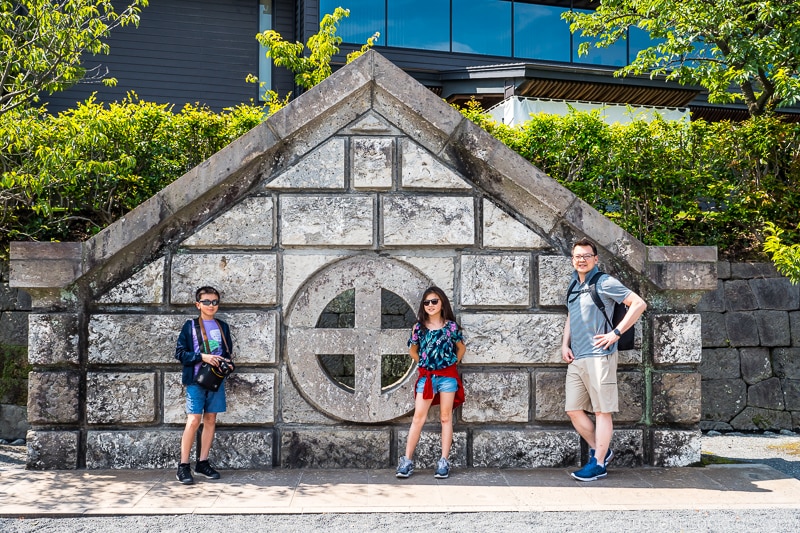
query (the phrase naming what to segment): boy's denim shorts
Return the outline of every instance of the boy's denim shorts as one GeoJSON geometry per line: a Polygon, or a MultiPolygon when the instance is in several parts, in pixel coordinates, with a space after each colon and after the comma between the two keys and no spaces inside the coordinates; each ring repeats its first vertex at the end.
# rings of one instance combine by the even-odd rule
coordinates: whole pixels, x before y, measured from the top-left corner
{"type": "Polygon", "coordinates": [[[223,382],[218,391],[214,392],[206,389],[195,383],[190,384],[186,388],[186,414],[220,413],[226,411],[225,383],[223,382]]]}
{"type": "MultiPolygon", "coordinates": [[[[433,393],[436,394],[442,392],[457,392],[458,388],[458,382],[455,378],[449,377],[438,376],[432,375],[432,383],[433,393]]],[[[419,393],[423,393],[427,377],[421,377],[417,383],[416,392],[419,393]]]]}

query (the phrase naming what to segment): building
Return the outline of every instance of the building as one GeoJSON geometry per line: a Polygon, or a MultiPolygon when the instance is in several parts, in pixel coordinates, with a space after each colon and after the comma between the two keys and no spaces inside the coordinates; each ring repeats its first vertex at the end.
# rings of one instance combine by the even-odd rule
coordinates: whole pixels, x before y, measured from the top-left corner
{"type": "MultiPolygon", "coordinates": [[[[45,97],[52,112],[67,109],[97,90],[99,101],[121,100],[132,89],[144,100],[176,104],[200,102],[216,110],[258,99],[258,85],[244,81],[250,73],[281,94],[300,94],[288,70],[272,67],[254,37],[259,30],[275,29],[287,40],[304,42],[318,30],[320,17],[340,6],[350,9],[351,16],[340,25],[338,34],[344,38],[343,53],[357,48],[376,32],[380,32],[376,50],[450,103],[461,103],[475,97],[486,109],[508,98],[615,104],[691,110],[692,116],[712,119],[747,117],[744,106],[713,106],[707,102],[701,89],[642,77],[615,78],[612,73],[651,43],[647,33],[632,29],[627,39],[607,49],[592,49],[588,56],[578,57],[579,37],[571,34],[561,16],[564,10],[589,8],[588,0],[317,0],[159,0],[143,10],[140,28],[118,28],[110,36],[111,54],[87,63],[89,67],[102,63],[119,82],[116,87],[82,84],[69,90],[45,97]]],[[[343,64],[344,53],[333,62],[343,64]]]]}

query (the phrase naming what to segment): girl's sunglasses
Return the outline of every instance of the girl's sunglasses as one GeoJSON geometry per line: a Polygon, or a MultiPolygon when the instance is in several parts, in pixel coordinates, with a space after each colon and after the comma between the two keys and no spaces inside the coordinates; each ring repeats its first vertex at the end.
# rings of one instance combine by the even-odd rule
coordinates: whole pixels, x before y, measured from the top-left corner
{"type": "Polygon", "coordinates": [[[428,300],[423,300],[423,305],[425,306],[436,305],[441,301],[438,299],[430,299],[428,300]]]}

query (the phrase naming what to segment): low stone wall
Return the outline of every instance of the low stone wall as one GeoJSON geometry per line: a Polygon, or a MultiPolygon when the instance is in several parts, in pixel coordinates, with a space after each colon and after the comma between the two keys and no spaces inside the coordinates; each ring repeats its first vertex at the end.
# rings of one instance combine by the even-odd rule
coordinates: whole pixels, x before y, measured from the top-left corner
{"type": "MultiPolygon", "coordinates": [[[[8,346],[26,346],[28,342],[28,314],[31,309],[31,298],[23,291],[8,287],[8,264],[0,261],[0,350],[4,350],[8,346]]],[[[13,441],[24,438],[29,427],[26,414],[26,407],[18,404],[25,398],[16,398],[6,392],[6,394],[0,393],[0,440],[13,441]]],[[[27,387],[23,382],[19,388],[27,387]]]]}
{"type": "Polygon", "coordinates": [[[767,263],[735,263],[719,262],[718,267],[718,289],[704,295],[696,309],[701,313],[703,350],[700,370],[702,377],[702,429],[737,430],[800,429],[800,286],[791,284],[787,278],[779,276],[772,265],[767,263]]]}

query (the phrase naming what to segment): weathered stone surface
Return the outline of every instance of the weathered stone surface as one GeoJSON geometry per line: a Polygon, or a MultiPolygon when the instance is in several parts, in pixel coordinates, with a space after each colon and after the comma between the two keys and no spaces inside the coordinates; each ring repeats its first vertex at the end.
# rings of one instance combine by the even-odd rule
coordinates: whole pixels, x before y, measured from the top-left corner
{"type": "Polygon", "coordinates": [[[772,362],[774,375],[780,378],[795,379],[800,379],[800,347],[793,348],[775,348],[772,352],[772,362]]]}
{"type": "MultiPolygon", "coordinates": [[[[270,364],[276,362],[278,321],[279,317],[278,311],[267,311],[265,312],[219,312],[218,317],[228,323],[231,329],[234,359],[237,364],[256,365],[270,364]]],[[[174,333],[176,339],[179,330],[174,333]]]]}
{"type": "Polygon", "coordinates": [[[657,424],[690,424],[698,422],[701,418],[701,375],[697,373],[652,373],[652,402],[653,422],[657,424]]]}
{"type": "Polygon", "coordinates": [[[566,306],[566,295],[569,285],[572,273],[574,269],[570,258],[563,256],[538,256],[538,302],[540,306],[566,306]]]}
{"type": "Polygon", "coordinates": [[[119,424],[153,422],[155,418],[155,373],[106,373],[88,372],[87,377],[87,396],[86,405],[87,419],[90,424],[119,424]]]}
{"type": "Polygon", "coordinates": [[[5,404],[0,404],[0,438],[10,441],[18,439],[25,439],[27,431],[31,428],[27,418],[27,408],[24,406],[5,404]]]}
{"type": "Polygon", "coordinates": [[[473,467],[508,468],[562,467],[576,464],[579,453],[579,437],[575,431],[521,430],[505,430],[477,429],[473,432],[473,467]]]}
{"type": "Polygon", "coordinates": [[[750,312],[729,312],[724,314],[729,343],[730,346],[744,347],[751,346],[759,346],[759,340],[758,329],[754,314],[750,312]]]}
{"type": "Polygon", "coordinates": [[[791,339],[792,339],[791,344],[793,346],[800,346],[800,311],[789,312],[790,323],[791,339]]]}
{"type": "Polygon", "coordinates": [[[77,372],[65,371],[56,372],[31,372],[29,376],[28,403],[27,407],[28,415],[28,421],[32,424],[75,423],[79,420],[79,394],[80,376],[77,372]]]}
{"type": "Polygon", "coordinates": [[[324,415],[318,410],[304,399],[293,383],[287,369],[283,368],[281,372],[281,386],[280,390],[281,398],[280,408],[282,421],[289,424],[334,425],[337,421],[324,415]]]}
{"type": "MultiPolygon", "coordinates": [[[[87,435],[86,469],[173,469],[180,457],[180,445],[182,433],[182,429],[177,428],[170,430],[89,431],[87,435]]],[[[216,446],[212,446],[212,457],[214,452],[216,446]]]]}
{"type": "Polygon", "coordinates": [[[74,314],[42,314],[30,313],[29,318],[28,351],[28,362],[33,365],[51,365],[67,363],[72,364],[78,364],[79,360],[78,349],[78,317],[74,314]]]}
{"type": "Polygon", "coordinates": [[[172,261],[171,292],[171,303],[176,304],[189,304],[194,302],[195,291],[200,284],[213,286],[220,292],[223,307],[229,304],[249,304],[268,305],[277,303],[277,263],[275,254],[265,253],[209,253],[207,254],[180,254],[173,257],[172,261]]]}
{"type": "Polygon", "coordinates": [[[700,313],[702,325],[702,346],[705,348],[722,347],[729,346],[730,342],[726,327],[726,315],[721,313],[711,312],[700,313]]]}
{"type": "Polygon", "coordinates": [[[0,344],[20,346],[24,346],[27,342],[29,337],[28,326],[28,312],[20,311],[6,311],[0,313],[0,344]]]}
{"type": "Polygon", "coordinates": [[[401,160],[402,164],[401,177],[403,188],[412,189],[421,189],[430,188],[451,190],[460,189],[471,189],[470,185],[465,182],[457,173],[442,163],[427,151],[407,138],[403,138],[400,145],[401,149],[401,160]]]}
{"type": "Polygon", "coordinates": [[[280,201],[280,242],[286,246],[370,246],[373,242],[374,197],[370,196],[289,196],[283,195],[280,201]]]}
{"type": "Polygon", "coordinates": [[[537,371],[534,376],[535,396],[535,403],[534,416],[536,421],[551,422],[568,422],[570,418],[566,415],[565,408],[565,387],[566,371],[537,371]]]}
{"type": "Polygon", "coordinates": [[[100,303],[123,304],[160,304],[164,302],[164,282],[165,258],[161,257],[134,273],[129,278],[112,288],[98,299],[100,303]]]}
{"type": "Polygon", "coordinates": [[[185,397],[185,389],[181,383],[181,372],[165,372],[163,376],[163,422],[166,424],[184,424],[186,420],[185,397]]]}
{"type": "Polygon", "coordinates": [[[463,361],[470,364],[533,363],[562,363],[560,349],[565,318],[565,314],[501,314],[478,313],[461,315],[462,326],[467,333],[468,349],[463,361]]]}
{"type": "Polygon", "coordinates": [[[118,315],[98,314],[90,317],[89,330],[88,362],[94,364],[124,364],[139,363],[143,364],[166,363],[180,364],[174,358],[176,340],[185,321],[191,317],[178,315],[118,315]]]}
{"type": "Polygon", "coordinates": [[[774,410],[783,410],[785,406],[783,394],[780,381],[778,378],[773,377],[755,384],[748,387],[748,406],[757,407],[774,410]]]}
{"type": "Polygon", "coordinates": [[[615,429],[611,439],[610,446],[614,453],[613,464],[614,468],[625,467],[639,467],[643,465],[644,461],[644,448],[643,431],[630,429],[626,430],[615,429]]]}
{"type": "Polygon", "coordinates": [[[748,406],[730,422],[732,427],[737,430],[755,431],[789,429],[792,427],[792,416],[790,412],[786,411],[780,411],[748,406]]]}
{"type": "Polygon", "coordinates": [[[332,138],[302,158],[294,165],[271,181],[266,187],[270,189],[343,189],[345,185],[345,138],[332,138]]]}
{"type": "Polygon", "coordinates": [[[508,254],[506,255],[463,255],[461,259],[461,303],[465,306],[505,306],[528,307],[530,303],[530,254],[508,254]]]}
{"type": "Polygon", "coordinates": [[[730,262],[730,279],[744,279],[746,280],[760,278],[774,278],[780,276],[772,263],[754,262],[730,262]]]}
{"type": "MultiPolygon", "coordinates": [[[[742,377],[747,384],[751,385],[764,380],[772,376],[772,367],[770,359],[769,349],[765,348],[742,348],[739,350],[740,356],[742,377]]],[[[706,375],[701,366],[701,372],[706,378],[706,375]]]]}
{"type": "Polygon", "coordinates": [[[762,310],[779,310],[792,311],[800,308],[800,285],[792,284],[788,278],[782,277],[777,277],[773,278],[758,278],[749,280],[749,284],[757,302],[758,308],[762,310]]]}
{"type": "Polygon", "coordinates": [[[704,379],[715,379],[738,378],[741,376],[740,371],[741,366],[739,352],[736,348],[721,348],[717,349],[702,349],[702,361],[700,365],[699,370],[704,379]]]}
{"type": "Polygon", "coordinates": [[[662,365],[688,363],[700,363],[702,351],[701,322],[700,314],[662,314],[653,316],[654,337],[653,357],[656,365],[662,365]]]}
{"type": "Polygon", "coordinates": [[[724,284],[720,278],[717,283],[717,289],[713,291],[705,292],[698,303],[696,310],[701,313],[716,312],[722,312],[726,311],[724,284]]]}
{"type": "Polygon", "coordinates": [[[493,372],[491,373],[469,373],[462,376],[464,383],[465,395],[471,400],[462,407],[461,417],[464,422],[527,422],[529,418],[530,388],[530,380],[527,373],[517,372],[493,372]]]}
{"type": "Polygon", "coordinates": [[[391,435],[390,430],[354,430],[326,428],[322,429],[313,429],[285,430],[281,438],[281,467],[286,468],[354,468],[369,469],[388,468],[393,465],[389,456],[391,435]]]}
{"type": "Polygon", "coordinates": [[[739,379],[725,379],[721,380],[703,380],[701,384],[702,390],[702,419],[707,420],[729,421],[739,413],[746,405],[746,396],[747,392],[745,383],[739,379]]]}
{"type": "Polygon", "coordinates": [[[182,245],[188,247],[270,247],[274,244],[273,213],[273,198],[268,196],[247,197],[226,212],[220,214],[185,240],[182,245]]]}
{"type": "Polygon", "coordinates": [[[652,430],[653,448],[653,466],[666,467],[688,466],[699,462],[701,458],[701,439],[702,435],[700,431],[658,430],[652,430]]]}
{"type": "Polygon", "coordinates": [[[785,379],[781,381],[781,387],[783,391],[785,407],[786,410],[793,411],[800,411],[800,380],[793,380],[785,379]]]}
{"type": "Polygon", "coordinates": [[[728,311],[748,311],[758,309],[758,304],[748,281],[744,280],[731,280],[724,282],[725,299],[728,311]]]}
{"type": "Polygon", "coordinates": [[[227,378],[225,382],[227,411],[218,415],[218,423],[223,424],[269,424],[274,423],[275,373],[256,373],[236,372],[227,378]]]}
{"type": "Polygon", "coordinates": [[[718,279],[723,280],[731,279],[731,263],[728,261],[718,261],[717,265],[718,279]]]}
{"type": "Polygon", "coordinates": [[[474,245],[475,233],[474,201],[472,197],[408,196],[388,196],[383,196],[383,243],[388,246],[419,245],[440,246],[465,245],[474,245]]]}
{"type": "Polygon", "coordinates": [[[273,467],[272,453],[273,445],[273,434],[272,430],[238,431],[223,430],[215,432],[215,437],[209,457],[212,464],[218,469],[269,469],[273,467]]]}
{"type": "Polygon", "coordinates": [[[26,468],[33,470],[73,470],[77,468],[78,460],[78,447],[79,431],[29,431],[26,436],[27,458],[26,468]]]}
{"type": "Polygon", "coordinates": [[[389,189],[392,185],[392,171],[394,159],[394,139],[390,137],[355,137],[351,141],[353,163],[351,173],[354,189],[389,189]]]}
{"type": "MultiPolygon", "coordinates": [[[[714,289],[718,281],[715,269],[717,263],[713,262],[674,261],[676,262],[652,262],[648,263],[646,271],[650,279],[660,288],[681,291],[714,289]]],[[[683,250],[683,247],[672,247],[677,250],[683,250]]]]}
{"type": "MultiPolygon", "coordinates": [[[[440,431],[432,427],[433,431],[423,430],[414,454],[415,469],[424,469],[435,468],[438,461],[442,454],[440,431]]],[[[467,467],[467,432],[454,430],[451,448],[448,458],[452,467],[467,467]]],[[[400,430],[398,434],[397,448],[399,456],[404,454],[408,436],[408,430],[400,430]]]]}
{"type": "Polygon", "coordinates": [[[286,308],[301,285],[307,281],[313,274],[329,264],[339,260],[345,259],[349,255],[330,255],[310,254],[302,253],[305,251],[289,250],[284,252],[282,257],[283,275],[283,302],[286,308]]]}
{"type": "Polygon", "coordinates": [[[703,431],[717,431],[724,432],[733,431],[733,427],[729,424],[724,422],[712,421],[701,421],[699,424],[699,428],[703,431]]]}
{"type": "Polygon", "coordinates": [[[404,134],[383,117],[377,114],[374,111],[370,110],[358,118],[352,123],[338,132],[343,135],[382,135],[401,136],[404,134]]]}
{"type": "Polygon", "coordinates": [[[457,256],[433,257],[402,255],[398,255],[396,258],[409,264],[416,268],[431,280],[433,284],[441,288],[447,294],[454,295],[455,271],[455,264],[457,260],[457,256]]]}
{"type": "Polygon", "coordinates": [[[627,372],[618,372],[618,376],[619,405],[620,411],[614,417],[615,422],[639,422],[642,418],[644,410],[645,387],[643,374],[637,371],[627,372]]]}
{"type": "Polygon", "coordinates": [[[527,249],[548,247],[548,243],[535,232],[510,216],[494,203],[484,199],[483,204],[483,248],[508,249],[522,248],[527,249]]]}
{"type": "Polygon", "coordinates": [[[766,311],[760,310],[755,312],[757,326],[759,333],[760,345],[769,347],[774,346],[788,346],[791,342],[788,313],[784,311],[766,311]]]}

